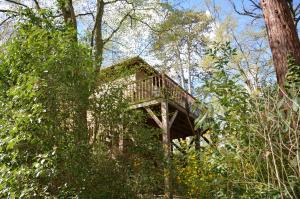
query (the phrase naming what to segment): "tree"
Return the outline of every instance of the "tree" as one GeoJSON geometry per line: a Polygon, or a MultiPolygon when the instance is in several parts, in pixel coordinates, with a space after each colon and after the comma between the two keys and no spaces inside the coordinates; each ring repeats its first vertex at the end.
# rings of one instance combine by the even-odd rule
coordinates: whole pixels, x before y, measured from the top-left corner
{"type": "Polygon", "coordinates": [[[300,43],[293,18],[290,11],[289,6],[287,1],[283,0],[262,0],[261,4],[267,29],[270,47],[272,52],[273,58],[276,74],[277,79],[281,92],[285,92],[285,85],[286,75],[288,71],[288,55],[292,56],[295,60],[296,65],[300,66],[300,43]]]}
{"type": "MultiPolygon", "coordinates": [[[[148,126],[142,112],[129,109],[129,105],[123,95],[123,90],[112,82],[110,85],[97,86],[95,93],[104,95],[91,96],[88,89],[94,79],[92,59],[89,48],[83,43],[74,40],[74,34],[72,30],[59,29],[55,23],[51,28],[47,22],[42,27],[31,23],[25,23],[20,25],[13,38],[3,45],[3,49],[0,53],[0,154],[1,161],[0,168],[0,198],[133,198],[137,198],[138,194],[148,194],[161,193],[162,188],[162,151],[159,139],[159,131],[148,126]],[[81,111],[87,107],[88,102],[88,109],[94,117],[90,118],[90,122],[94,122],[94,140],[90,139],[88,131],[82,123],[81,111]],[[116,149],[118,136],[122,135],[127,142],[126,153],[120,153],[116,149]]],[[[99,78],[106,84],[105,78],[99,78]]]]}
{"type": "Polygon", "coordinates": [[[50,27],[48,22],[43,25],[47,27],[36,26],[31,23],[25,23],[20,25],[15,34],[3,47],[0,56],[0,141],[0,156],[5,158],[1,160],[0,171],[1,178],[0,187],[0,197],[21,198],[21,197],[30,198],[63,197],[77,196],[84,192],[85,187],[83,182],[88,178],[90,163],[88,130],[82,124],[81,111],[86,105],[89,94],[87,88],[90,84],[92,64],[89,49],[73,40],[74,36],[72,31],[61,31],[55,26],[50,27]],[[76,157],[69,154],[77,154],[76,157]]]}
{"type": "Polygon", "coordinates": [[[159,11],[161,8],[159,0],[149,0],[145,1],[133,0],[126,1],[122,0],[94,0],[84,1],[80,0],[76,1],[70,0],[53,0],[45,2],[34,0],[33,2],[25,1],[5,0],[0,3],[0,9],[1,17],[0,26],[24,20],[28,20],[32,17],[43,19],[50,18],[54,20],[58,23],[62,24],[74,30],[76,40],[83,31],[85,31],[93,51],[96,62],[94,71],[99,72],[102,65],[104,55],[108,46],[109,42],[113,40],[117,33],[121,31],[124,26],[129,26],[133,23],[137,23],[149,25],[144,19],[151,18],[152,15],[147,14],[143,11],[159,11]],[[78,29],[78,24],[84,22],[88,25],[81,27],[81,30],[78,29]],[[44,13],[48,11],[48,15],[44,13]],[[31,17],[27,16],[30,14],[31,17]]]}
{"type": "Polygon", "coordinates": [[[55,22],[55,25],[62,31],[68,30],[68,31],[73,32],[73,37],[67,39],[72,39],[72,41],[81,42],[78,38],[81,30],[78,29],[78,24],[83,20],[87,20],[90,24],[86,30],[88,32],[86,35],[89,39],[92,55],[93,53],[94,76],[91,76],[91,85],[83,89],[89,92],[89,95],[86,95],[87,98],[81,108],[76,114],[80,115],[80,122],[85,129],[88,130],[87,119],[87,112],[89,104],[88,98],[95,90],[95,82],[103,63],[103,59],[109,44],[115,36],[122,28],[125,25],[134,22],[143,22],[143,10],[155,10],[159,4],[157,0],[140,1],[136,0],[125,1],[121,0],[93,0],[87,1],[59,0],[55,0],[44,2],[36,0],[32,2],[25,1],[5,0],[5,9],[0,9],[0,11],[3,15],[3,20],[0,25],[4,25],[10,22],[21,22],[28,21],[42,27],[43,23],[50,21],[55,22]],[[111,10],[115,10],[114,14],[111,10]]]}
{"type": "Polygon", "coordinates": [[[193,89],[193,77],[197,76],[196,66],[197,66],[200,58],[204,53],[204,49],[207,43],[207,37],[210,29],[211,19],[206,13],[202,12],[171,10],[171,11],[166,20],[160,25],[159,32],[156,36],[154,47],[159,57],[164,60],[164,64],[172,70],[173,69],[175,73],[180,80],[181,86],[187,89],[191,94],[193,89]]]}
{"type": "MultiPolygon", "coordinates": [[[[294,122],[299,124],[299,102],[295,101],[294,106],[290,106],[289,99],[278,96],[275,89],[264,88],[259,95],[249,95],[248,91],[242,86],[239,75],[232,76],[231,72],[232,64],[230,60],[236,52],[228,43],[226,45],[222,44],[216,44],[214,48],[208,51],[208,55],[212,57],[211,61],[215,69],[209,74],[210,78],[205,81],[202,91],[203,95],[207,94],[205,109],[200,116],[199,127],[210,127],[209,132],[213,145],[203,150],[201,164],[205,165],[204,173],[199,175],[199,180],[206,179],[202,185],[207,187],[208,194],[211,194],[227,198],[296,198],[299,194],[299,172],[300,164],[298,156],[299,140],[299,125],[291,126],[290,124],[294,122]],[[206,172],[213,176],[213,181],[210,181],[209,176],[206,172]],[[282,109],[287,106],[289,106],[287,110],[282,109]],[[210,189],[211,185],[215,189],[210,189]],[[294,117],[295,113],[298,117],[294,117]]],[[[185,176],[185,178],[197,178],[192,172],[190,177],[185,176]]]]}

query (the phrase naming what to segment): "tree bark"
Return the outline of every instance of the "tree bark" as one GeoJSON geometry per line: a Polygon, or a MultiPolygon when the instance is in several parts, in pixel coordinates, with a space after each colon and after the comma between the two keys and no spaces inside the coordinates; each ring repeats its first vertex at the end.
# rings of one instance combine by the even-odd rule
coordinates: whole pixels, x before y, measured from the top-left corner
{"type": "Polygon", "coordinates": [[[105,4],[103,0],[97,0],[97,9],[95,22],[95,26],[93,32],[95,39],[95,55],[96,67],[95,71],[97,74],[100,70],[101,65],[102,63],[103,57],[104,41],[102,33],[102,24],[103,20],[104,8],[105,4]]]}
{"type": "Polygon", "coordinates": [[[265,21],[268,34],[269,44],[272,52],[274,65],[276,73],[277,81],[281,90],[281,96],[285,91],[284,86],[288,69],[288,55],[290,54],[295,60],[297,65],[300,65],[300,44],[294,21],[290,10],[288,4],[286,0],[261,0],[261,4],[265,21]]]}
{"type": "Polygon", "coordinates": [[[74,33],[76,41],[77,41],[77,21],[74,9],[72,0],[59,0],[58,3],[63,15],[64,21],[66,25],[72,27],[74,29],[75,33],[74,33]]]}

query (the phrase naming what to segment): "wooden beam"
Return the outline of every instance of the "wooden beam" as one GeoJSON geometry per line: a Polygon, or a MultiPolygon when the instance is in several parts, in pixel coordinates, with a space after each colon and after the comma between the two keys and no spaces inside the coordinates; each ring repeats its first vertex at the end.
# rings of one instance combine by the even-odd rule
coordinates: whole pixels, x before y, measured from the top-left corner
{"type": "Polygon", "coordinates": [[[189,125],[194,136],[195,135],[196,135],[194,126],[191,121],[189,115],[190,112],[189,112],[187,108],[186,109],[185,111],[188,122],[189,125]]]}
{"type": "Polygon", "coordinates": [[[177,109],[169,122],[169,127],[170,129],[172,125],[178,114],[178,110],[177,109]]]}
{"type": "Polygon", "coordinates": [[[148,107],[145,108],[148,113],[151,117],[156,123],[160,128],[163,128],[162,123],[152,110],[148,107]]]}
{"type": "Polygon", "coordinates": [[[144,107],[147,107],[160,104],[161,100],[162,99],[155,99],[153,100],[147,101],[131,105],[129,108],[130,109],[136,109],[144,107]]]}
{"type": "MultiPolygon", "coordinates": [[[[183,113],[186,113],[187,115],[187,112],[185,108],[183,106],[179,105],[171,100],[169,102],[170,106],[171,105],[176,109],[177,109],[183,113]]],[[[199,117],[191,112],[189,112],[189,116],[194,119],[197,119],[195,118],[199,117]]]]}

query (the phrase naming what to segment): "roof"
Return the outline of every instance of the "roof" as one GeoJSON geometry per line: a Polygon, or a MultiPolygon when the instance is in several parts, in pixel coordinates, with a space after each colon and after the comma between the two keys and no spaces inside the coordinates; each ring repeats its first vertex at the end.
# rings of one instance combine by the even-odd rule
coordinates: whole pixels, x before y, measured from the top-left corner
{"type": "Polygon", "coordinates": [[[134,57],[120,62],[109,67],[103,68],[100,72],[100,78],[101,80],[110,81],[126,76],[133,74],[138,71],[145,71],[145,72],[150,75],[156,74],[160,73],[156,70],[150,65],[140,57],[134,57]]]}

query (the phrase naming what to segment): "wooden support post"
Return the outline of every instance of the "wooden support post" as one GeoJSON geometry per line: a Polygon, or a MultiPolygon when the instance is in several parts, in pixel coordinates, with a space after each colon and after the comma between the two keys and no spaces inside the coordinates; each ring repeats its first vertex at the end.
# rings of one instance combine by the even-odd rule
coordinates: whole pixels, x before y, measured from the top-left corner
{"type": "Polygon", "coordinates": [[[171,142],[169,122],[169,117],[168,104],[167,100],[164,100],[161,104],[162,125],[162,138],[164,153],[165,158],[166,162],[166,166],[164,169],[164,185],[165,190],[164,197],[167,199],[171,199],[173,198],[172,191],[172,184],[171,177],[172,179],[170,163],[171,155],[171,142]]]}
{"type": "Polygon", "coordinates": [[[200,136],[198,135],[196,135],[195,140],[195,150],[198,151],[200,150],[200,136]]]}
{"type": "Polygon", "coordinates": [[[121,115],[121,124],[118,125],[118,129],[119,133],[118,138],[118,146],[119,154],[123,154],[124,148],[124,130],[123,121],[124,123],[123,119],[123,115],[121,115]]]}
{"type": "Polygon", "coordinates": [[[119,150],[120,154],[122,154],[124,150],[124,138],[123,133],[122,131],[119,135],[119,150]]]}
{"type": "Polygon", "coordinates": [[[195,150],[198,151],[200,150],[200,132],[198,131],[196,131],[195,140],[195,150]]]}

